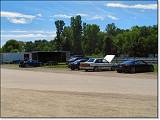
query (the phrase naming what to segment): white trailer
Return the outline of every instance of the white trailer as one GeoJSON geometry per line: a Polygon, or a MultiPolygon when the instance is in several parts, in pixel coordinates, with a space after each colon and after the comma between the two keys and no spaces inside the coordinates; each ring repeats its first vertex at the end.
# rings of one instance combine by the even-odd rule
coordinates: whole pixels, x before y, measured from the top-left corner
{"type": "Polygon", "coordinates": [[[29,53],[23,52],[20,52],[16,53],[0,53],[1,55],[0,54],[1,63],[12,63],[16,62],[21,61],[27,58],[30,59],[31,58],[31,54],[29,53]]]}

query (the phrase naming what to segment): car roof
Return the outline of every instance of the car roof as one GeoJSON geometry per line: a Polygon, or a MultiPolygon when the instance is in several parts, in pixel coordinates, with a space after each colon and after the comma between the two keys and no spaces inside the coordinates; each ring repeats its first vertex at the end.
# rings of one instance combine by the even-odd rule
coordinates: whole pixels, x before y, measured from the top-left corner
{"type": "Polygon", "coordinates": [[[88,58],[91,59],[104,59],[102,58],[88,58]]]}

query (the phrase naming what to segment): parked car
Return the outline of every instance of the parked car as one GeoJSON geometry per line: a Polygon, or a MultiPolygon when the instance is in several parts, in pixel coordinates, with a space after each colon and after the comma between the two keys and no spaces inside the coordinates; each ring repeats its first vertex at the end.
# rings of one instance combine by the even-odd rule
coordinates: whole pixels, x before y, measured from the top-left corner
{"type": "Polygon", "coordinates": [[[82,55],[73,55],[69,58],[78,57],[85,57],[82,55]]]}
{"type": "Polygon", "coordinates": [[[82,57],[71,57],[67,62],[68,65],[73,62],[77,60],[84,58],[82,57]]]}
{"type": "Polygon", "coordinates": [[[117,64],[116,71],[119,73],[123,72],[127,73],[131,73],[146,72],[153,72],[154,70],[154,66],[151,64],[149,64],[142,60],[127,60],[129,61],[124,61],[124,62],[118,65],[117,64]]]}
{"type": "Polygon", "coordinates": [[[89,60],[89,58],[84,58],[80,59],[70,63],[69,66],[71,69],[72,70],[78,69],[79,71],[80,67],[80,63],[83,62],[85,62],[89,60]]]}
{"type": "Polygon", "coordinates": [[[81,63],[80,64],[80,69],[83,70],[87,71],[90,70],[94,71],[107,70],[114,70],[115,66],[115,65],[116,64],[112,63],[111,62],[114,57],[114,55],[108,55],[110,56],[106,56],[105,58],[90,58],[87,62],[81,63]]]}
{"type": "Polygon", "coordinates": [[[34,60],[30,60],[26,61],[20,62],[19,67],[40,67],[42,64],[42,62],[38,62],[34,60]]]}

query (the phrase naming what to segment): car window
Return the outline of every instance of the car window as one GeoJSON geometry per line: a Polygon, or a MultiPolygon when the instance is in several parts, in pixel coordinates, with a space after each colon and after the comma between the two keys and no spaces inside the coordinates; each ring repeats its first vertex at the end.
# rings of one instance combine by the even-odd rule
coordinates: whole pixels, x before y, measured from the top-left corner
{"type": "Polygon", "coordinates": [[[105,63],[109,63],[107,60],[103,59],[102,62],[105,63]]]}
{"type": "Polygon", "coordinates": [[[135,61],[135,64],[147,64],[143,61],[139,60],[140,61],[135,61]]]}
{"type": "Polygon", "coordinates": [[[103,63],[103,60],[102,59],[98,59],[94,62],[97,63],[103,63]]]}
{"type": "Polygon", "coordinates": [[[134,61],[125,61],[121,64],[134,64],[134,61]]]}
{"type": "Polygon", "coordinates": [[[83,59],[79,62],[83,62],[87,61],[87,59],[83,59]]]}
{"type": "Polygon", "coordinates": [[[96,59],[92,58],[87,61],[88,62],[94,62],[94,60],[96,59]]]}

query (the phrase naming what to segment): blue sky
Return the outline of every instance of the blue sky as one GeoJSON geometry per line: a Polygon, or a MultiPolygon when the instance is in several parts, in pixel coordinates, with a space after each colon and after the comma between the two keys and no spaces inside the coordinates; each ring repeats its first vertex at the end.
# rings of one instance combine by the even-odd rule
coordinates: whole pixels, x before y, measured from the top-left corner
{"type": "Polygon", "coordinates": [[[82,21],[91,24],[98,24],[103,32],[107,24],[111,23],[115,23],[117,27],[125,29],[130,28],[133,26],[137,25],[141,26],[146,25],[146,26],[153,25],[157,24],[157,1],[91,1],[52,1],[1,1],[1,45],[3,45],[7,40],[12,39],[20,40],[25,41],[33,41],[39,39],[43,39],[52,40],[55,36],[55,28],[54,21],[60,19],[64,20],[66,26],[70,25],[70,17],[72,16],[81,15],[82,21]]]}

